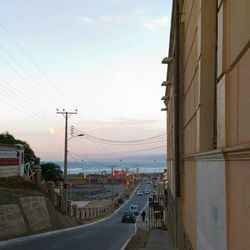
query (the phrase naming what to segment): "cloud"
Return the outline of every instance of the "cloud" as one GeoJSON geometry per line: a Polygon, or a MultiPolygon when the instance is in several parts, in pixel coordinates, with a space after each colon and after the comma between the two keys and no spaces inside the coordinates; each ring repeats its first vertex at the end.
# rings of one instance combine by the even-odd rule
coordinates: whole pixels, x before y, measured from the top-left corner
{"type": "Polygon", "coordinates": [[[138,15],[142,15],[146,12],[145,11],[144,9],[137,9],[136,11],[135,9],[135,14],[138,15]]]}
{"type": "Polygon", "coordinates": [[[100,21],[102,22],[109,23],[120,23],[123,19],[123,17],[121,16],[102,16],[104,17],[100,17],[100,21]]]}
{"type": "Polygon", "coordinates": [[[143,26],[145,28],[151,31],[154,31],[165,28],[169,25],[169,18],[164,16],[157,19],[154,19],[150,21],[144,23],[143,26]]]}
{"type": "Polygon", "coordinates": [[[97,22],[98,21],[94,19],[89,17],[81,16],[83,17],[78,17],[74,19],[74,23],[81,24],[92,24],[97,22]]]}
{"type": "Polygon", "coordinates": [[[98,24],[104,23],[109,24],[117,24],[122,22],[124,18],[122,17],[124,16],[102,16],[98,18],[89,17],[85,16],[80,16],[82,17],[76,17],[73,22],[77,24],[83,25],[98,24]]]}

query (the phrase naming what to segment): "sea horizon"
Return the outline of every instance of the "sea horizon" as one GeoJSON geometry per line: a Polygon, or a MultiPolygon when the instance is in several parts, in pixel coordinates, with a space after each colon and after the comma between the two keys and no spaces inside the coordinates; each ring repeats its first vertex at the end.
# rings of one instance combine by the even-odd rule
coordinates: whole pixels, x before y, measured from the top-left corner
{"type": "MultiPolygon", "coordinates": [[[[111,173],[111,169],[119,170],[123,169],[133,173],[135,173],[138,168],[140,173],[157,173],[164,172],[165,169],[167,169],[167,164],[166,159],[162,159],[153,160],[151,159],[139,159],[127,160],[129,159],[121,160],[102,160],[94,161],[96,160],[73,161],[68,161],[67,170],[68,174],[74,174],[83,173],[87,174],[100,173],[104,171],[107,173],[111,173]]],[[[45,161],[45,163],[52,162],[58,165],[63,172],[64,170],[64,161],[54,160],[56,161],[45,161]]]]}

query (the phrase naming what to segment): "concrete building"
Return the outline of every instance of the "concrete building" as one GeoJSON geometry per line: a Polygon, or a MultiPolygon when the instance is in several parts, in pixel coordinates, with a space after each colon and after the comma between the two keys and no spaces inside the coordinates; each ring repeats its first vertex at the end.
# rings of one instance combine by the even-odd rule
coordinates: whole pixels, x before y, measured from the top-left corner
{"type": "Polygon", "coordinates": [[[162,61],[167,64],[167,79],[161,84],[167,88],[162,99],[166,105],[167,113],[168,194],[168,223],[173,242],[181,249],[245,250],[250,249],[250,133],[250,0],[174,0],[173,5],[169,52],[168,57],[162,61]]]}

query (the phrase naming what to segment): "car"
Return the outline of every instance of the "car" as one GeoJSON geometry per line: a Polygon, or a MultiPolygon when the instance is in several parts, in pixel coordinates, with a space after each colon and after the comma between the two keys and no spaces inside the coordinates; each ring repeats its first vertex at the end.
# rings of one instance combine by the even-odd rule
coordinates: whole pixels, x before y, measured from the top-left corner
{"type": "Polygon", "coordinates": [[[150,190],[146,188],[144,192],[146,194],[150,194],[150,190]]]}
{"type": "Polygon", "coordinates": [[[129,223],[135,223],[136,219],[136,218],[133,212],[129,211],[125,211],[122,216],[122,223],[128,222],[129,223]]]}
{"type": "Polygon", "coordinates": [[[143,194],[142,190],[138,189],[140,190],[137,190],[137,195],[142,196],[143,194]]]}
{"type": "Polygon", "coordinates": [[[138,205],[130,205],[130,212],[132,212],[136,217],[139,213],[139,209],[138,205]]]}

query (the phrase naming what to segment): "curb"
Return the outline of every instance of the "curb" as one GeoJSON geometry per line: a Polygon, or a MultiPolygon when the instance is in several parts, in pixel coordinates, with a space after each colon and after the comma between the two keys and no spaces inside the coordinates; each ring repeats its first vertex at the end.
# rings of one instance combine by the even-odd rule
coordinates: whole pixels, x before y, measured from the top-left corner
{"type": "Polygon", "coordinates": [[[137,222],[138,220],[141,216],[142,211],[145,210],[149,203],[148,201],[141,211],[136,220],[135,225],[135,230],[134,234],[132,234],[129,238],[124,244],[120,250],[125,250],[127,246],[131,240],[136,234],[138,229],[137,226],[137,222]]]}

